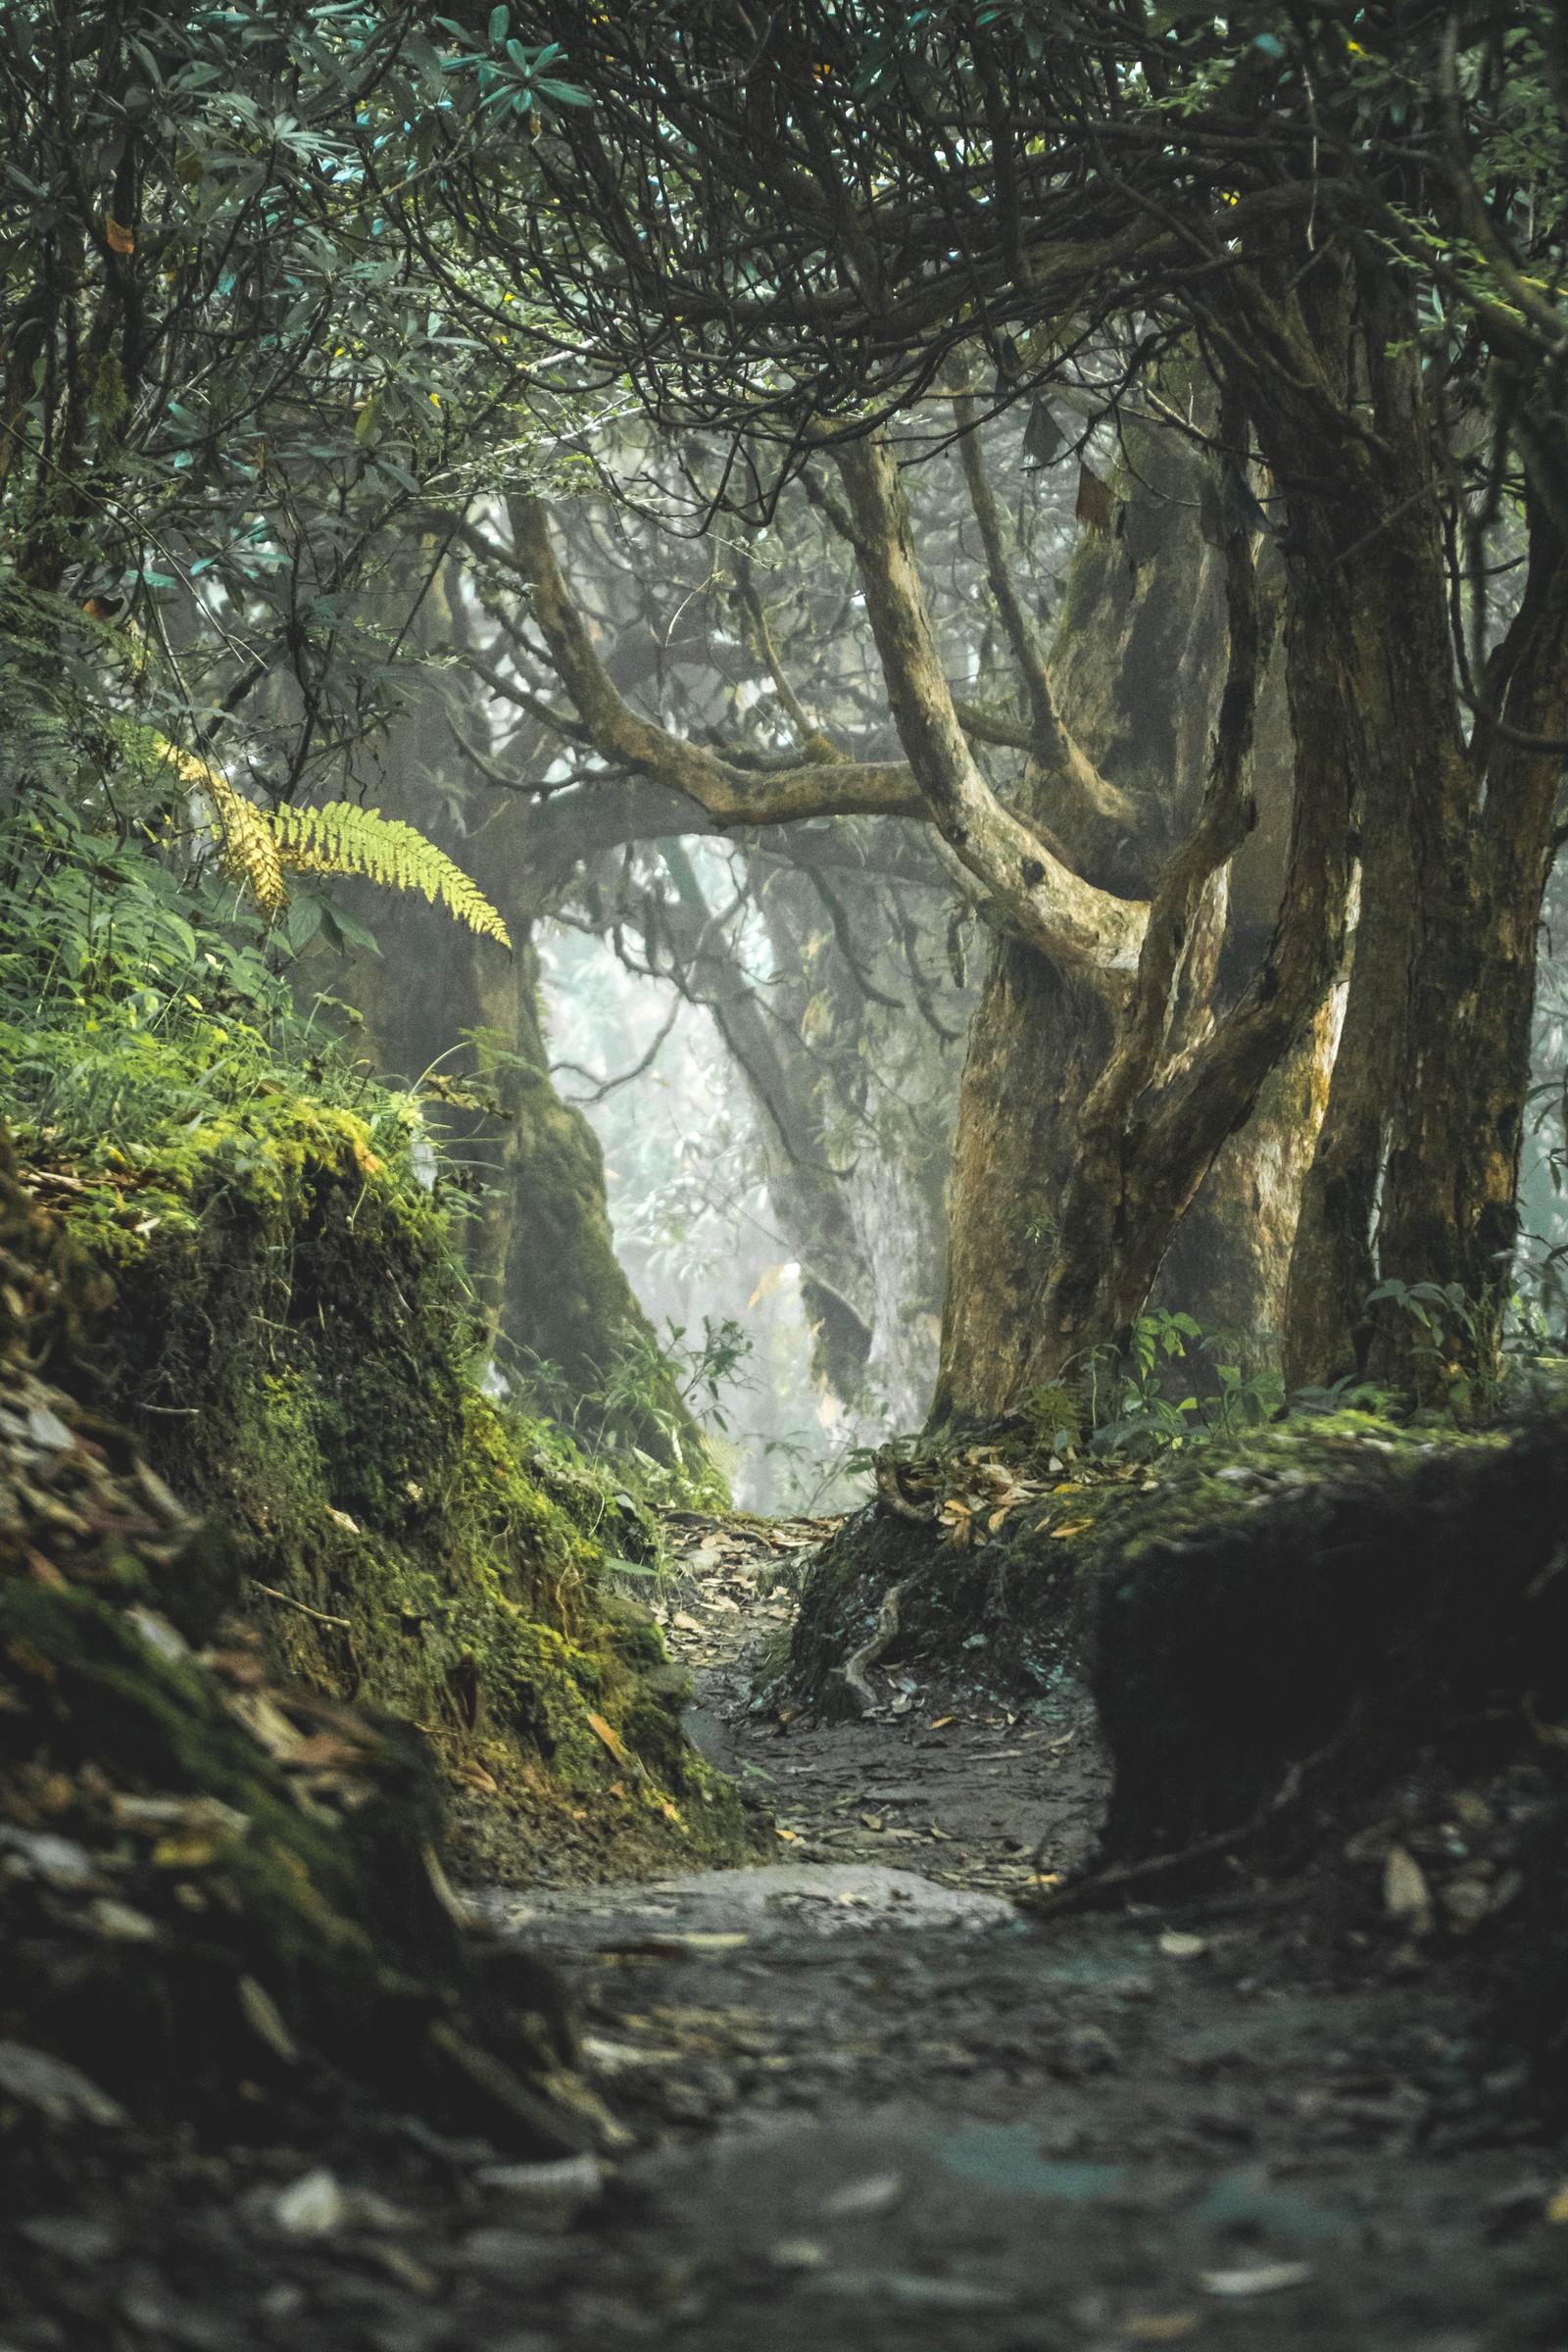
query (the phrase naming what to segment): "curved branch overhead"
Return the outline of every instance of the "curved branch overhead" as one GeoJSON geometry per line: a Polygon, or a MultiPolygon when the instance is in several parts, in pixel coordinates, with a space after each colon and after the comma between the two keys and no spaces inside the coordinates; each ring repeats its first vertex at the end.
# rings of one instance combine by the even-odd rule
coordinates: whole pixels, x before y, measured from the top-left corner
{"type": "Polygon", "coordinates": [[[909,756],[906,767],[821,758],[759,776],[639,715],[624,702],[597,653],[559,564],[543,501],[533,498],[512,502],[514,562],[530,588],[532,615],[583,729],[601,756],[698,805],[714,826],[769,826],[828,815],[918,816],[931,820],[948,849],[1003,919],[1056,958],[1112,992],[1125,986],[1136,967],[1147,908],[1086,882],[998,798],[975,761],[955,710],[917,570],[894,455],[883,441],[846,445],[839,460],[855,519],[861,579],[898,726],[909,756]]]}
{"type": "Polygon", "coordinates": [[[900,763],[875,764],[817,759],[760,775],[736,766],[707,747],[684,739],[641,716],[627,705],[603,664],[565,583],[550,535],[547,508],[535,497],[511,502],[516,567],[531,589],[533,616],[584,731],[602,756],[697,804],[715,826],[772,826],[829,815],[922,816],[925,806],[909,769],[900,763]]]}

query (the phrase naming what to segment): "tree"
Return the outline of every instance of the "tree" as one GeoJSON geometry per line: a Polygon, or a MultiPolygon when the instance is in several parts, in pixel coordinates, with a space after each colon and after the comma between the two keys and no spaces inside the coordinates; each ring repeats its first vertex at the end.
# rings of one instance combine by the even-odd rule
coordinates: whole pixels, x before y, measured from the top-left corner
{"type": "MultiPolygon", "coordinates": [[[[280,974],[321,975],[299,956],[367,940],[331,873],[389,872],[486,922],[484,904],[461,870],[405,828],[430,825],[431,793],[406,796],[391,829],[360,806],[399,722],[420,699],[446,539],[420,540],[414,519],[434,485],[461,514],[498,480],[553,480],[556,459],[524,411],[523,304],[479,337],[443,317],[445,272],[482,279],[486,261],[451,182],[457,168],[494,189],[527,183],[529,117],[572,96],[510,58],[498,81],[482,59],[442,61],[416,8],[242,4],[221,10],[27,0],[0,16],[0,117],[8,165],[0,285],[0,670],[24,675],[29,693],[0,695],[0,812],[30,866],[84,865],[118,955],[98,955],[87,976],[103,993],[159,1002],[166,1026],[206,1005],[270,1022],[288,1007],[280,974]],[[83,747],[69,762],[42,737],[50,730],[83,747]],[[279,861],[314,878],[284,891],[279,861]]],[[[580,1370],[626,1335],[658,1353],[613,1255],[592,1134],[555,1096],[544,1069],[525,927],[513,959],[493,919],[488,940],[459,937],[420,907],[380,915],[392,947],[416,945],[444,976],[427,1004],[396,959],[387,977],[408,1012],[402,1044],[442,998],[461,1026],[509,1025],[514,1049],[505,1148],[514,1197],[532,1213],[510,1256],[514,1302],[532,1342],[580,1370]]],[[[491,1217],[472,1250],[487,1302],[506,1285],[508,1252],[491,1217]]],[[[534,388],[535,406],[553,432],[575,415],[570,399],[534,388]]],[[[431,828],[465,848],[439,807],[431,828]]],[[[688,1430],[656,1371],[650,1386],[688,1430]]]]}
{"type": "MultiPolygon", "coordinates": [[[[602,591],[605,555],[580,506],[558,511],[570,587],[540,509],[514,507],[509,528],[472,526],[464,534],[499,633],[472,659],[489,685],[552,733],[569,770],[488,765],[491,778],[540,795],[517,846],[550,870],[545,835],[590,858],[608,840],[725,827],[775,866],[774,894],[796,858],[832,855],[830,836],[795,821],[803,781],[844,800],[886,790],[883,694],[847,693],[835,669],[858,673],[864,625],[828,596],[822,648],[798,630],[781,659],[734,617],[766,579],[833,578],[833,546],[802,557],[801,515],[832,514],[842,556],[854,538],[846,508],[817,482],[783,499],[765,535],[728,525],[722,554],[679,569],[679,541],[641,557],[645,574],[669,579],[666,601],[650,611],[602,591]],[[773,683],[775,733],[744,727],[712,693],[725,666],[773,683]],[[780,822],[764,831],[747,823],[781,787],[780,822]],[[687,778],[686,796],[652,776],[687,778]],[[656,677],[637,648],[659,649],[656,677]]],[[[1043,794],[1066,761],[1083,794],[1076,853],[1131,887],[1150,880],[1202,798],[1204,751],[1224,656],[1223,517],[1206,542],[1196,520],[1204,468],[1158,423],[1137,435],[1128,479],[1136,493],[1120,533],[1084,534],[1056,648],[1049,664],[1022,611],[1043,582],[1012,561],[980,442],[964,432],[964,465],[933,463],[911,470],[929,580],[940,580],[945,662],[981,679],[986,702],[956,701],[976,758],[1043,794]],[[1090,742],[1117,780],[1095,767],[1090,742]]],[[[1049,1231],[1071,1174],[1085,1094],[1107,1050],[1107,1019],[1094,991],[1080,988],[1021,1038],[1017,1000],[1054,984],[1036,947],[999,945],[972,1045],[956,1151],[957,1195],[942,1400],[961,1412],[1001,1410],[1021,1378],[1028,1332],[1050,1265],[1049,1231]],[[1049,1057],[1019,1100],[1017,1059],[1031,1049],[1049,1057]]],[[[722,1025],[787,1152],[769,1178],[806,1268],[857,1315],[863,1289],[838,1179],[808,1104],[824,1078],[709,937],[702,958],[722,1025]]],[[[1277,1326],[1294,1201],[1293,1159],[1313,1122],[1273,1116],[1246,1149],[1231,1149],[1179,1270],[1183,1304],[1223,1308],[1245,1326],[1277,1326]]],[[[1276,692],[1262,798],[1267,816],[1228,894],[1229,966],[1268,935],[1283,858],[1289,795],[1276,692]]],[[[673,892],[606,886],[614,927],[640,924],[678,964],[708,923],[686,868],[673,892]]],[[[942,881],[933,859],[856,827],[837,857],[848,877],[942,881]]],[[[1208,942],[1189,1019],[1200,1023],[1224,917],[1208,942]]],[[[880,989],[920,983],[916,958],[878,967],[880,989]]],[[[970,424],[968,396],[941,407],[942,439],[970,424]]],[[[1049,512],[1061,514],[1059,485],[1047,476],[1049,512]]],[[[999,427],[1011,472],[1016,433],[999,427]]]]}
{"type": "MultiPolygon", "coordinates": [[[[913,781],[945,839],[1010,924],[1115,1004],[1116,1044],[1086,1107],[1085,1144],[1032,1356],[1036,1374],[1125,1328],[1204,1168],[1321,1003],[1338,963],[1352,848],[1359,854],[1359,922],[1345,1030],[1298,1239],[1288,1352],[1296,1377],[1370,1365],[1406,1381],[1417,1371],[1399,1315],[1366,1316],[1373,1277],[1456,1283],[1470,1301],[1470,1370],[1491,1365],[1513,1223],[1537,914],[1552,852],[1565,720],[1562,403],[1562,31],[1550,8],[1368,7],[1349,33],[1337,11],[1250,6],[1222,20],[1181,8],[842,10],[801,0],[765,21],[720,6],[669,27],[662,12],[547,4],[518,12],[594,100],[541,145],[553,204],[535,212],[526,254],[585,351],[630,369],[655,416],[772,439],[783,473],[809,448],[834,448],[913,781]],[[886,426],[957,352],[987,348],[1011,398],[1066,380],[1127,415],[1181,336],[1196,336],[1223,396],[1211,451],[1234,517],[1228,711],[1200,826],[1143,903],[1097,887],[985,786],[944,690],[909,551],[886,426]],[[1277,935],[1251,985],[1170,1084],[1161,1084],[1173,992],[1204,886],[1242,837],[1249,705],[1260,629],[1250,558],[1265,489],[1287,579],[1286,658],[1297,751],[1294,847],[1277,935]],[[1524,600],[1494,643],[1486,624],[1488,556],[1503,509],[1517,514],[1529,548],[1524,600]]],[[[1058,777],[1052,814],[1082,798],[1070,770],[1058,777]]]]}

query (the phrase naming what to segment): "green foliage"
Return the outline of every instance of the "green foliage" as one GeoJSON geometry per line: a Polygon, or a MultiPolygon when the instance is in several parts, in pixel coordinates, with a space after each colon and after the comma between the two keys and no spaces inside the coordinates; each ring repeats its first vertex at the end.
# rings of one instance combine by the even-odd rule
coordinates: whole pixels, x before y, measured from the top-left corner
{"type": "Polygon", "coordinates": [[[378,810],[336,800],[315,808],[286,804],[273,813],[257,808],[216,766],[155,739],[176,773],[202,793],[212,808],[225,867],[232,878],[249,889],[263,914],[274,920],[287,910],[284,872],[333,876],[363,876],[392,889],[421,892],[429,904],[439,900],[460,921],[510,950],[512,942],[503,919],[469,877],[412,824],[383,817],[378,810]]]}
{"type": "Polygon", "coordinates": [[[270,821],[279,859],[286,870],[324,875],[363,875],[387,887],[421,892],[429,903],[441,902],[458,920],[510,950],[512,942],[503,919],[469,877],[413,826],[349,803],[331,802],[316,808],[283,807],[270,821]]]}
{"type": "Polygon", "coordinates": [[[1081,1409],[1092,1454],[1146,1458],[1160,1452],[1229,1441],[1267,1422],[1284,1404],[1283,1382],[1268,1370],[1250,1372],[1223,1357],[1238,1351],[1234,1337],[1203,1329],[1191,1315],[1154,1308],[1138,1318],[1128,1349],[1120,1355],[1093,1354],[1080,1372],[1081,1409]],[[1204,1384],[1195,1392],[1186,1387],[1194,1379],[1204,1384]]]}
{"type": "Polygon", "coordinates": [[[119,9],[23,0],[0,18],[0,103],[9,170],[0,337],[6,351],[7,491],[30,578],[45,583],[85,559],[98,595],[120,595],[150,628],[179,591],[228,599],[263,626],[246,648],[270,667],[270,645],[320,698],[318,726],[350,715],[330,676],[345,635],[373,643],[379,624],[350,594],[376,537],[439,471],[449,495],[484,473],[484,447],[514,443],[508,412],[522,390],[531,305],[480,231],[491,204],[536,180],[530,147],[492,100],[498,74],[547,113],[576,95],[502,30],[486,52],[442,56],[418,8],[244,0],[230,8],[119,9]],[[447,278],[466,267],[492,321],[483,335],[454,327],[447,278]]]}
{"type": "MultiPolygon", "coordinates": [[[[444,57],[416,8],[241,0],[234,8],[116,9],[24,0],[0,22],[0,758],[9,805],[53,790],[45,820],[58,843],[63,801],[92,833],[112,828],[118,882],[139,852],[183,887],[199,875],[206,850],[189,842],[187,784],[212,795],[225,860],[269,917],[284,913],[283,867],[319,877],[362,872],[440,899],[458,917],[504,944],[504,924],[465,875],[417,833],[388,825],[343,791],[360,754],[401,708],[429,660],[409,632],[431,581],[424,496],[459,519],[474,498],[551,474],[571,403],[529,374],[538,308],[483,222],[538,175],[530,142],[488,97],[491,67],[528,95],[533,122],[574,97],[500,25],[488,52],[444,57]],[[457,285],[489,323],[454,321],[457,285]]],[[[354,926],[308,891],[291,913],[285,939],[354,937],[354,926]]],[[[116,916],[152,923],[152,902],[122,898],[116,916]]],[[[179,888],[153,878],[148,889],[178,906],[179,888]]]]}
{"type": "Polygon", "coordinates": [[[750,1336],[734,1319],[704,1317],[702,1339],[689,1339],[686,1327],[668,1323],[663,1341],[649,1328],[630,1326],[620,1335],[614,1356],[596,1382],[584,1389],[567,1381],[558,1366],[536,1355],[524,1357],[519,1366],[524,1395],[581,1446],[583,1459],[625,1487],[641,1502],[654,1506],[723,1509],[729,1503],[723,1481],[694,1432],[704,1423],[723,1433],[728,1426],[721,1400],[728,1389],[743,1380],[742,1367],[753,1347],[750,1336]],[[668,1458],[662,1462],[647,1449],[656,1432],[668,1458]]]}
{"type": "Polygon", "coordinates": [[[1368,1293],[1367,1309],[1386,1303],[1411,1323],[1417,1335],[1406,1349],[1416,1370],[1420,1393],[1417,1401],[1462,1419],[1470,1417],[1473,1408],[1495,1398],[1497,1388],[1496,1366],[1488,1379],[1479,1362],[1484,1347],[1484,1319],[1459,1283],[1421,1282],[1411,1285],[1389,1278],[1368,1293]]]}
{"type": "Polygon", "coordinates": [[[1083,1421],[1083,1401],[1075,1390],[1063,1381],[1037,1384],[1024,1398],[1022,1412],[1032,1447],[1036,1452],[1065,1456],[1081,1438],[1083,1421]]]}

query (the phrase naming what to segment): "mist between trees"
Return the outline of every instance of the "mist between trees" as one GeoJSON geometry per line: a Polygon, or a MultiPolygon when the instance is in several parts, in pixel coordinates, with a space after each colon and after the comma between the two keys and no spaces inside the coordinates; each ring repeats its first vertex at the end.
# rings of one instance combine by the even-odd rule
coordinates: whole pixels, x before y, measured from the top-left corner
{"type": "Polygon", "coordinates": [[[429,22],[413,9],[65,10],[39,2],[0,25],[8,173],[0,439],[8,866],[18,999],[171,1034],[194,1014],[288,1034],[292,1067],[370,1065],[414,1101],[505,1387],[678,1486],[710,1438],[756,1503],[808,1500],[844,1452],[926,1422],[995,1421],[1126,1354],[1143,1318],[1181,1312],[1279,1394],[1369,1380],[1435,1413],[1490,1412],[1513,1343],[1557,1347],[1562,981],[1548,901],[1568,725],[1568,317],[1562,306],[1565,53],[1551,7],[1231,12],[1132,8],[664,10],[520,4],[429,22]],[[416,828],[390,895],[391,842],[277,863],[287,816],[335,800],[416,828]],[[498,922],[451,921],[463,875],[498,922]]]}

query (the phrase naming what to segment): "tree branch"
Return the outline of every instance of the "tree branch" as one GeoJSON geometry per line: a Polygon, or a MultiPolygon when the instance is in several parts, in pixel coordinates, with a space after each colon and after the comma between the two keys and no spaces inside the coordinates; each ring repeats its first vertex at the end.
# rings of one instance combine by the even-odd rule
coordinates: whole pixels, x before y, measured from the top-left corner
{"type": "Polygon", "coordinates": [[[958,431],[958,451],[970,503],[984,550],[988,582],[1024,688],[1031,717],[1028,746],[1043,771],[1058,784],[1062,806],[1052,812],[1055,831],[1073,836],[1086,824],[1099,830],[1112,825],[1118,838],[1134,828],[1137,813],[1128,796],[1102,776],[1064,724],[1057,710],[1043,653],[1019,601],[1008,561],[1003,526],[986,469],[977,428],[978,415],[973,393],[961,390],[954,396],[953,409],[958,431]]]}
{"type": "Polygon", "coordinates": [[[915,780],[940,834],[959,862],[978,880],[1010,925],[1062,966],[1079,971],[1102,992],[1120,998],[1133,980],[1149,913],[1147,903],[1124,900],[1086,882],[998,799],[977,765],[955,708],[914,557],[910,522],[892,445],[885,432],[843,444],[835,453],[852,510],[862,587],[900,735],[915,780]]]}
{"type": "MultiPolygon", "coordinates": [[[[762,775],[738,768],[708,748],[678,736],[634,712],[621,697],[601,662],[559,566],[543,503],[529,496],[510,502],[516,568],[531,588],[533,617],[559,675],[575,708],[584,733],[601,756],[697,803],[719,828],[768,826],[827,815],[869,814],[923,817],[930,812],[906,765],[819,759],[762,775]]],[[[692,830],[689,822],[670,831],[692,830]]]]}

